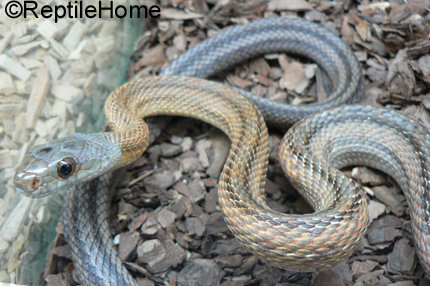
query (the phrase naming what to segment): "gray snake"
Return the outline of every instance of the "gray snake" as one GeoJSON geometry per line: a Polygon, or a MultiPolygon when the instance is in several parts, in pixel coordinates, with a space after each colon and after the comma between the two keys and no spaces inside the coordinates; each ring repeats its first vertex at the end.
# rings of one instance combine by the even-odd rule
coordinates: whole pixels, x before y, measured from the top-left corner
{"type": "Polygon", "coordinates": [[[228,226],[239,241],[259,258],[275,266],[296,271],[318,271],[329,267],[347,258],[365,233],[368,224],[366,199],[362,191],[354,182],[332,167],[337,168],[354,165],[367,165],[386,172],[398,182],[404,192],[411,210],[412,227],[418,254],[425,269],[429,271],[428,233],[429,213],[427,185],[429,181],[429,132],[422,124],[396,111],[362,105],[331,107],[355,102],[361,91],[363,81],[360,67],[352,51],[332,33],[314,24],[295,18],[270,18],[231,28],[209,39],[182,55],[165,69],[160,77],[150,77],[125,84],[114,91],[106,102],[107,119],[114,133],[76,134],[31,148],[14,178],[16,189],[29,196],[40,197],[60,189],[74,186],[65,196],[63,218],[66,236],[73,251],[73,258],[81,282],[85,285],[137,285],[117,256],[110,234],[108,222],[113,170],[138,158],[149,144],[148,129],[140,118],[157,115],[176,115],[192,117],[208,122],[224,131],[232,141],[230,153],[219,180],[219,202],[228,226]],[[258,110],[236,92],[220,84],[190,77],[209,77],[251,56],[283,51],[305,56],[317,62],[330,77],[334,90],[326,102],[303,106],[282,105],[239,91],[258,106],[258,110]],[[280,161],[288,178],[315,209],[314,213],[300,216],[277,213],[266,206],[264,190],[268,158],[268,136],[264,120],[279,126],[289,125],[310,114],[288,131],[281,144],[280,161]]]}

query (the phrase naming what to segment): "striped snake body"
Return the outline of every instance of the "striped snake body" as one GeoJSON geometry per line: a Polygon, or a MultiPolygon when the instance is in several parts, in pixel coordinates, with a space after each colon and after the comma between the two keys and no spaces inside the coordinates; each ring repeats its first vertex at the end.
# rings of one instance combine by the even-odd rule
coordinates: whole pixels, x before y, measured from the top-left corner
{"type": "Polygon", "coordinates": [[[368,224],[367,202],[362,190],[351,180],[334,168],[356,165],[367,165],[381,170],[392,176],[399,184],[404,192],[411,210],[412,225],[417,249],[423,266],[429,273],[429,200],[428,196],[430,137],[427,129],[420,123],[396,111],[361,105],[328,108],[331,106],[355,102],[360,93],[363,79],[359,65],[351,50],[332,33],[316,25],[299,19],[287,18],[274,18],[261,20],[227,30],[185,53],[163,71],[163,76],[140,79],[117,88],[108,98],[105,108],[107,120],[114,132],[93,134],[76,134],[31,148],[14,177],[16,189],[31,197],[39,197],[63,188],[73,188],[66,195],[63,212],[65,233],[73,252],[74,262],[83,285],[137,285],[117,256],[109,231],[108,218],[114,169],[132,162],[143,153],[149,142],[148,128],[142,118],[157,115],[176,115],[196,118],[214,125],[227,134],[231,141],[231,149],[219,180],[219,203],[229,228],[240,242],[259,258],[275,266],[296,271],[318,271],[332,266],[348,257],[364,235],[368,224]],[[334,93],[323,103],[305,106],[279,105],[241,91],[235,91],[221,84],[191,77],[207,77],[250,56],[280,51],[281,49],[308,56],[319,64],[332,80],[334,93]],[[266,205],[264,189],[268,160],[268,135],[264,119],[275,125],[288,125],[311,113],[288,131],[281,144],[280,161],[289,179],[316,211],[312,214],[290,215],[275,212],[266,205]],[[259,110],[239,93],[243,94],[258,106],[259,110]]]}

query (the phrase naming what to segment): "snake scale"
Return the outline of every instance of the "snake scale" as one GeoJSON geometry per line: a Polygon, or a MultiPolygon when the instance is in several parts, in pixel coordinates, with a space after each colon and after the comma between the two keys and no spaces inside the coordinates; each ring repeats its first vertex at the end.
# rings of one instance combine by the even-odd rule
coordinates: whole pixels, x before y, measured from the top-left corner
{"type": "Polygon", "coordinates": [[[109,230],[108,220],[114,170],[131,162],[139,157],[149,144],[148,128],[142,118],[157,115],[176,115],[196,118],[214,125],[227,134],[231,141],[231,149],[219,180],[219,201],[226,223],[237,239],[257,257],[275,266],[295,271],[319,271],[332,266],[348,257],[364,235],[368,224],[367,198],[357,184],[336,169],[353,165],[366,165],[384,171],[395,179],[405,194],[410,210],[415,244],[422,266],[430,273],[429,246],[429,223],[430,137],[427,129],[419,122],[399,112],[377,107],[358,105],[342,105],[356,102],[362,89],[363,80],[360,66],[349,47],[332,33],[317,25],[300,19],[284,17],[258,20],[244,25],[235,26],[205,41],[182,55],[162,72],[162,76],[140,79],[117,88],[109,97],[105,106],[107,120],[114,132],[91,134],[76,134],[31,148],[18,169],[14,179],[16,189],[30,197],[40,197],[65,188],[69,189],[64,200],[63,223],[79,278],[84,285],[137,285],[117,256],[109,230]],[[333,92],[324,103],[301,106],[280,105],[239,90],[234,90],[222,84],[192,77],[209,77],[248,58],[263,54],[283,51],[303,55],[318,63],[332,81],[333,92]],[[289,215],[273,211],[266,205],[264,188],[268,161],[268,135],[265,120],[271,124],[282,126],[290,125],[306,116],[291,128],[282,140],[279,159],[288,178],[315,210],[313,214],[289,215]],[[247,99],[241,93],[250,99],[258,109],[247,99]]]}

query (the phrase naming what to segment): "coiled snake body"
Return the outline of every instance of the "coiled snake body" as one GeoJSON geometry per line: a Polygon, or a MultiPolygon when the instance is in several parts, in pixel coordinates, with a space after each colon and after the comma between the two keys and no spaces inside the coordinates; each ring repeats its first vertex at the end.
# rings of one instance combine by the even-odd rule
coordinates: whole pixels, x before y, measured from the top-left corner
{"type": "Polygon", "coordinates": [[[412,227],[419,256],[425,269],[429,273],[429,201],[428,193],[429,171],[429,132],[423,125],[401,113],[386,109],[360,105],[329,108],[329,106],[354,102],[361,89],[362,81],[361,70],[351,50],[333,34],[316,25],[299,19],[287,18],[275,18],[256,21],[250,24],[229,29],[181,56],[162,73],[167,76],[150,77],[125,84],[114,91],[106,102],[105,114],[113,132],[86,135],[77,134],[33,147],[28,153],[14,179],[16,188],[29,196],[40,197],[57,190],[77,185],[66,194],[63,217],[66,236],[72,248],[74,262],[83,285],[137,285],[117,256],[112,241],[107,220],[111,192],[112,170],[129,163],[139,157],[149,144],[148,129],[142,118],[157,115],[176,115],[196,118],[214,125],[227,134],[231,140],[231,149],[219,180],[219,201],[225,220],[237,239],[259,258],[275,266],[296,271],[318,271],[329,267],[348,257],[365,233],[368,223],[366,199],[361,189],[351,180],[335,169],[351,165],[367,165],[381,170],[392,176],[399,184],[404,192],[411,210],[412,227]],[[334,91],[327,101],[319,105],[299,106],[279,106],[241,91],[257,105],[261,112],[237,92],[221,84],[190,77],[195,76],[207,77],[248,57],[282,50],[302,54],[316,61],[326,72],[332,80],[334,91]],[[268,136],[264,118],[277,125],[290,124],[301,117],[319,111],[300,121],[287,133],[281,144],[280,161],[288,177],[316,211],[310,215],[289,215],[275,212],[268,207],[265,201],[264,189],[268,160],[268,136]],[[189,76],[170,76],[178,74],[189,76]]]}

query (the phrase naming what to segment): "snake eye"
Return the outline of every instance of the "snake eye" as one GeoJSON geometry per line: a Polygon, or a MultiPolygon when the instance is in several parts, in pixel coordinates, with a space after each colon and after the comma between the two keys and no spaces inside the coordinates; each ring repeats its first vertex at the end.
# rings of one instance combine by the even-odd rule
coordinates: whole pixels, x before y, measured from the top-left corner
{"type": "Polygon", "coordinates": [[[60,177],[64,179],[66,179],[72,176],[74,172],[76,167],[76,163],[73,158],[67,157],[69,158],[65,158],[58,163],[57,168],[57,172],[60,177]]]}

